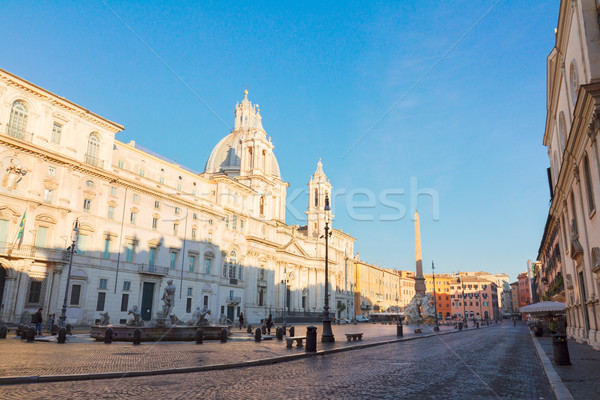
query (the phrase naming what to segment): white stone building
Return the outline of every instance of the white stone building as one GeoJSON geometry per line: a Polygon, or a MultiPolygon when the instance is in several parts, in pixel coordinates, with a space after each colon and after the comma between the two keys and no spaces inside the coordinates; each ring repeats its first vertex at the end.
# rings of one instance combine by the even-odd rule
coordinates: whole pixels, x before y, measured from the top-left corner
{"type": "MultiPolygon", "coordinates": [[[[263,129],[259,110],[245,97],[235,108],[235,123],[233,131],[220,140],[210,155],[204,173],[197,173],[131,142],[123,143],[114,138],[124,127],[5,71],[0,70],[0,289],[0,320],[18,322],[23,314],[44,307],[44,315],[60,314],[66,288],[71,233],[77,220],[80,233],[73,261],[67,311],[68,322],[89,325],[100,317],[100,312],[109,311],[112,323],[125,320],[132,305],[140,306],[143,319],[148,320],[161,308],[161,296],[168,280],[173,280],[177,288],[174,314],[186,320],[196,307],[210,307],[212,319],[224,314],[234,321],[242,311],[248,321],[254,323],[272,313],[276,318],[310,316],[322,312],[324,293],[324,200],[332,189],[320,162],[308,185],[307,226],[292,226],[285,223],[286,193],[288,185],[282,178],[272,142],[263,129]],[[17,239],[23,219],[22,239],[17,239]]],[[[338,316],[353,318],[354,238],[335,228],[329,241],[330,307],[332,314],[342,302],[346,307],[338,316]]]]}
{"type": "Polygon", "coordinates": [[[550,234],[545,234],[540,249],[547,249],[542,268],[552,268],[560,264],[562,270],[557,278],[559,283],[564,280],[569,337],[600,350],[600,307],[598,300],[600,265],[600,222],[597,210],[600,197],[600,151],[598,147],[598,138],[600,122],[600,54],[599,4],[597,0],[562,0],[560,6],[557,28],[555,34],[556,42],[547,59],[547,113],[543,144],[547,146],[550,163],[551,204],[549,218],[553,225],[550,234]],[[555,242],[559,249],[559,254],[549,254],[556,248],[555,242]]]}

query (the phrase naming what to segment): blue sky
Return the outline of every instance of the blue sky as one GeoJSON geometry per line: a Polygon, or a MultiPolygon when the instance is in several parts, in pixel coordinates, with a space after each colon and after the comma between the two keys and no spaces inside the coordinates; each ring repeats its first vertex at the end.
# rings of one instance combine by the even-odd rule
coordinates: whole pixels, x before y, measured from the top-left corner
{"type": "MultiPolygon", "coordinates": [[[[288,195],[305,188],[320,156],[334,189],[347,193],[336,197],[334,226],[356,237],[361,259],[386,267],[414,269],[414,226],[411,207],[411,178],[419,189],[433,189],[440,199],[436,208],[430,196],[419,196],[425,273],[435,259],[436,271],[481,270],[510,273],[511,279],[526,269],[526,261],[536,257],[548,209],[547,154],[542,144],[545,116],[546,57],[553,46],[559,1],[345,2],[164,2],[104,1],[67,2],[4,1],[0,6],[0,67],[126,126],[116,138],[126,142],[130,140],[201,172],[213,146],[232,128],[234,104],[241,100],[246,84],[250,100],[260,105],[264,128],[272,139],[284,179],[290,183],[288,195]],[[347,210],[369,195],[348,193],[372,193],[378,200],[382,192],[402,193],[386,196],[406,209],[405,217],[382,222],[382,216],[401,213],[375,200],[376,207],[347,210]],[[371,216],[369,221],[358,221],[356,215],[371,216]]],[[[308,200],[304,194],[289,205],[303,213],[308,200]]],[[[303,224],[288,211],[287,223],[303,224]]]]}

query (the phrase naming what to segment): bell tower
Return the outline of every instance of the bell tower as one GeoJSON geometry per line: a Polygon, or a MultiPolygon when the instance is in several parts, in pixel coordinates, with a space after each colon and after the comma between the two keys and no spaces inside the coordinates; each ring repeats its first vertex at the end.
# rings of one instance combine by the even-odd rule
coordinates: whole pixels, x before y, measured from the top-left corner
{"type": "MultiPolygon", "coordinates": [[[[315,173],[312,175],[308,184],[309,196],[309,202],[307,212],[307,232],[309,237],[318,237],[324,233],[326,215],[325,206],[325,198],[328,196],[331,202],[331,184],[324,173],[321,159],[319,159],[315,173]]],[[[333,215],[329,214],[329,218],[333,218],[333,215]]]]}

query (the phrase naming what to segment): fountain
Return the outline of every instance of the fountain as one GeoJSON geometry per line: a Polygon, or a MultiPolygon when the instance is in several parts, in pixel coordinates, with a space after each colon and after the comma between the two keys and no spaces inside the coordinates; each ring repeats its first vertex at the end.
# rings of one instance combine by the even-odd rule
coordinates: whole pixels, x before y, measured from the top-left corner
{"type": "Polygon", "coordinates": [[[103,341],[107,328],[112,328],[114,341],[132,341],[135,329],[140,328],[142,341],[195,341],[197,328],[202,327],[203,331],[203,338],[207,340],[219,340],[224,327],[230,335],[231,326],[224,324],[210,324],[205,316],[211,312],[206,307],[201,310],[198,306],[187,323],[182,322],[173,312],[175,295],[175,287],[172,280],[169,280],[162,297],[163,303],[162,309],[156,313],[156,317],[145,323],[141,318],[141,313],[136,305],[127,312],[131,316],[125,324],[109,324],[109,314],[104,312],[101,324],[91,326],[91,337],[98,341],[103,341]]]}
{"type": "Polygon", "coordinates": [[[435,322],[435,312],[434,307],[431,303],[431,294],[428,294],[423,295],[419,294],[415,295],[405,309],[404,313],[405,321],[404,319],[405,324],[415,326],[414,331],[421,334],[423,325],[433,325],[435,322]]]}

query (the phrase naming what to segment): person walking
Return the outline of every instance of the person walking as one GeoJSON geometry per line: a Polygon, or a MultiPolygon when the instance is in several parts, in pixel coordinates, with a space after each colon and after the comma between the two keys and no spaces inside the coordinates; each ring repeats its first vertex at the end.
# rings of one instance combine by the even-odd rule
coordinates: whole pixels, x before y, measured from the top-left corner
{"type": "Polygon", "coordinates": [[[244,322],[244,318],[243,313],[240,313],[239,318],[239,324],[241,330],[243,327],[244,322]]]}
{"type": "Polygon", "coordinates": [[[42,324],[43,320],[42,315],[42,308],[39,308],[37,312],[33,314],[32,319],[32,323],[36,324],[35,325],[35,330],[37,335],[41,335],[42,333],[42,324]]]}
{"type": "Polygon", "coordinates": [[[269,335],[271,332],[271,328],[273,325],[272,314],[269,314],[266,323],[266,327],[269,335]]]}

